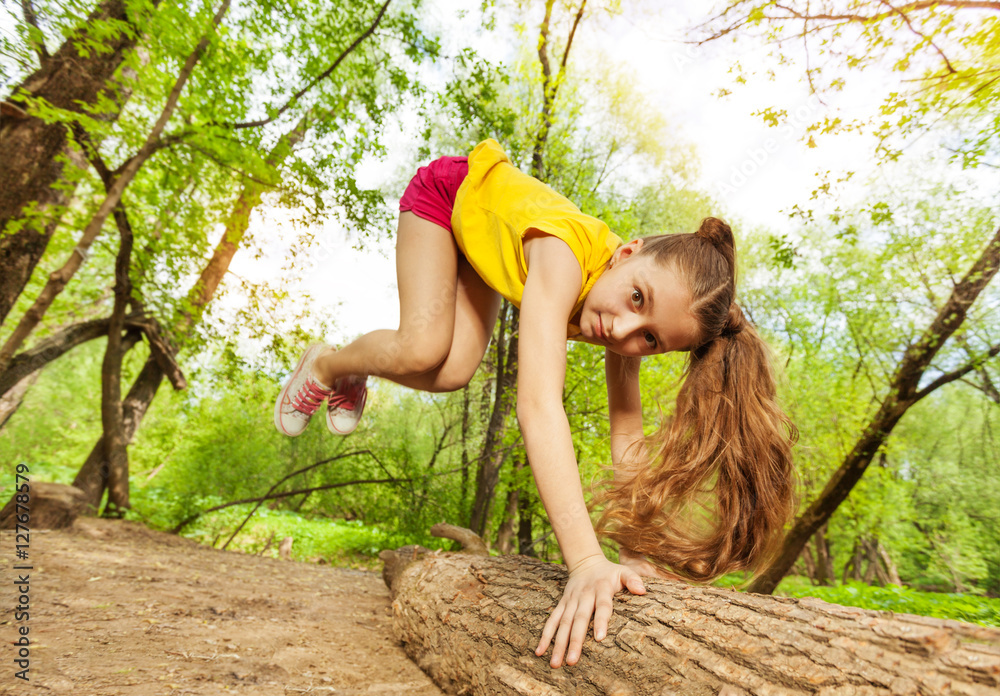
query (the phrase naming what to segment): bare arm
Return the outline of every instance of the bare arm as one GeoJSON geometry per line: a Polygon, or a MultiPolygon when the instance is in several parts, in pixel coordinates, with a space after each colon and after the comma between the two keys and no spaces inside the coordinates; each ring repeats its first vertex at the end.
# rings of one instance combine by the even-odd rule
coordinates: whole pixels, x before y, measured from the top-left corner
{"type": "Polygon", "coordinates": [[[568,246],[555,237],[537,237],[527,247],[530,268],[522,301],[519,329],[520,337],[517,395],[517,414],[534,478],[564,559],[570,571],[588,556],[603,556],[586,507],[568,421],[562,402],[566,368],[566,321],[581,288],[580,267],[568,246]]]}
{"type": "MultiPolygon", "coordinates": [[[[622,356],[607,349],[605,361],[609,409],[610,433],[610,448],[616,481],[627,481],[634,475],[636,466],[643,466],[648,455],[644,442],[643,424],[639,375],[640,358],[622,356]]],[[[666,572],[649,563],[643,555],[619,545],[619,563],[632,569],[640,575],[673,579],[681,579],[677,576],[666,572]]]]}
{"type": "Polygon", "coordinates": [[[534,654],[542,655],[554,638],[550,665],[554,668],[561,666],[564,654],[568,665],[578,662],[592,616],[595,639],[604,639],[613,609],[612,596],[624,587],[639,595],[645,591],[638,574],[623,566],[606,561],[596,536],[585,502],[568,421],[562,403],[566,364],[566,324],[581,287],[580,266],[566,243],[554,237],[535,237],[525,244],[529,270],[521,306],[517,414],[531,467],[540,495],[570,574],[563,596],[546,623],[534,654]]]}
{"type": "Polygon", "coordinates": [[[610,430],[610,446],[616,481],[630,477],[623,463],[641,461],[645,453],[642,447],[643,435],[643,424],[639,377],[640,358],[623,356],[606,349],[605,362],[608,395],[610,430]]]}

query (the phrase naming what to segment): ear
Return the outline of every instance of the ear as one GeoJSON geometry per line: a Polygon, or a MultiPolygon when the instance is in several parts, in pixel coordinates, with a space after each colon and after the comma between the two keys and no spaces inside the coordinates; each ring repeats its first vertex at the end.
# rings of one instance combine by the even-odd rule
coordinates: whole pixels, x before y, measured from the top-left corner
{"type": "Polygon", "coordinates": [[[624,244],[617,249],[613,254],[609,262],[609,268],[614,266],[618,262],[626,259],[639,251],[643,245],[644,241],[641,237],[624,244]]]}

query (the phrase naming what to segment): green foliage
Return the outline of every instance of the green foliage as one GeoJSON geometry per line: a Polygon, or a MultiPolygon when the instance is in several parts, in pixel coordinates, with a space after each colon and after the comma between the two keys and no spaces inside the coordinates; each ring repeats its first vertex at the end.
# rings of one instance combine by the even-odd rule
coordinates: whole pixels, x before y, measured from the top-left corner
{"type": "MultiPolygon", "coordinates": [[[[437,38],[426,33],[419,5],[395,5],[365,46],[297,101],[290,97],[323,73],[371,22],[378,3],[263,3],[233,10],[211,41],[168,126],[169,137],[129,187],[125,200],[137,240],[132,277],[145,308],[169,327],[192,308],[186,294],[228,225],[251,211],[233,209],[239,195],[250,192],[263,209],[289,211],[287,226],[274,214],[240,240],[240,255],[263,257],[281,245],[288,257],[273,279],[227,277],[220,292],[240,297],[185,332],[182,362],[192,387],[182,394],[163,387],[130,449],[133,517],[164,530],[219,504],[262,496],[279,479],[318,462],[328,462],[289,480],[278,492],[352,484],[268,501],[235,538],[234,547],[253,553],[292,535],[295,558],[369,565],[379,548],[412,543],[441,547],[427,532],[434,522],[468,523],[482,442],[494,399],[495,344],[468,389],[448,395],[424,395],[376,382],[360,429],[348,439],[331,437],[317,421],[299,439],[282,438],[271,424],[271,405],[287,369],[306,343],[333,328],[305,297],[291,297],[290,283],[323,242],[307,223],[337,219],[363,244],[391,227],[392,209],[380,192],[363,190],[354,174],[361,159],[386,154],[385,134],[400,121],[398,108],[413,108],[425,124],[412,159],[464,152],[484,137],[497,137],[525,172],[532,169],[543,105],[536,27],[500,27],[491,15],[477,41],[521,42],[508,61],[488,61],[467,45],[445,57],[437,38]],[[286,138],[302,128],[297,148],[286,138]]],[[[865,202],[842,204],[839,184],[823,182],[816,191],[830,196],[795,206],[793,232],[749,228],[730,215],[738,236],[742,304],[775,349],[783,400],[802,434],[796,453],[803,504],[815,498],[885,398],[887,380],[998,223],[998,207],[975,194],[976,180],[956,178],[947,184],[892,164],[895,132],[912,135],[946,113],[964,163],[972,167],[996,154],[996,117],[989,108],[997,86],[968,71],[996,60],[995,21],[964,28],[933,7],[921,28],[937,32],[963,55],[958,77],[931,78],[922,59],[930,44],[900,43],[899,24],[872,22],[846,67],[863,69],[886,58],[901,75],[918,75],[918,93],[892,92],[870,127],[883,135],[883,185],[871,185],[865,202]]],[[[976,369],[910,409],[826,530],[836,577],[841,578],[859,539],[878,540],[910,587],[965,590],[962,596],[851,584],[831,588],[786,584],[785,591],[868,608],[904,611],[997,625],[997,601],[971,595],[1000,593],[1000,479],[997,475],[997,359],[985,357],[1000,325],[1000,294],[991,287],[971,310],[963,331],[937,355],[927,381],[967,363],[976,369]]],[[[574,52],[560,78],[544,152],[542,178],[624,238],[690,230],[721,206],[696,188],[698,161],[622,67],[605,55],[574,52]]],[[[130,94],[123,109],[111,91],[86,114],[63,113],[42,102],[31,104],[37,116],[83,126],[112,168],[137,149],[156,120],[181,64],[206,28],[212,4],[134,3],[144,50],[128,54],[117,89],[130,94]]],[[[0,464],[28,463],[36,478],[69,482],[99,436],[101,341],[94,341],[46,368],[11,421],[0,430],[0,464]]],[[[564,400],[585,489],[606,477],[610,463],[603,352],[591,345],[570,343],[564,400]]],[[[507,514],[508,493],[520,494],[519,522],[532,526],[533,552],[558,561],[558,549],[531,479],[513,414],[500,450],[505,459],[486,537],[492,541],[507,514]]],[[[76,236],[104,197],[96,173],[67,161],[66,187],[75,200],[61,211],[29,211],[29,224],[58,213],[63,221],[13,316],[17,316],[76,245],[76,236]]],[[[73,283],[51,308],[37,339],[75,321],[107,315],[116,243],[101,239],[73,283]]],[[[51,50],[85,18],[90,3],[38,2],[44,37],[17,20],[15,36],[0,36],[5,89],[35,68],[31,44],[44,40],[51,50]]],[[[644,361],[641,377],[647,433],[670,411],[685,357],[672,354],[644,361]]],[[[219,546],[251,509],[241,505],[200,515],[184,534],[219,546]]],[[[778,32],[770,3],[734,1],[751,27],[778,32]]],[[[556,66],[571,20],[558,5],[549,56],[556,66]]],[[[831,136],[859,125],[829,117],[810,131],[831,136]]],[[[141,346],[127,356],[123,383],[134,377],[148,353],[141,346]]],[[[788,105],[778,104],[759,113],[773,127],[788,119],[788,105]]],[[[124,27],[98,25],[87,50],[101,50],[101,38],[124,27]]],[[[826,90],[844,87],[843,75],[830,73],[826,90]]],[[[740,574],[724,578],[727,584],[744,584],[740,574]]]]}
{"type": "Polygon", "coordinates": [[[868,609],[926,616],[943,619],[950,619],[1000,628],[1000,599],[993,599],[964,594],[923,592],[899,586],[875,587],[856,582],[834,587],[815,587],[798,577],[787,577],[775,593],[795,597],[814,597],[831,603],[868,609]]]}
{"type": "MultiPolygon", "coordinates": [[[[234,550],[277,557],[280,541],[286,537],[293,537],[292,557],[298,560],[316,562],[321,560],[332,564],[373,567],[381,550],[413,543],[409,537],[398,532],[388,532],[377,526],[367,525],[360,520],[349,521],[308,517],[290,510],[274,509],[265,506],[259,509],[227,547],[234,550]]],[[[143,487],[132,498],[133,508],[128,511],[128,518],[140,521],[152,528],[168,531],[193,512],[225,502],[219,496],[201,497],[172,493],[163,488],[143,487]]],[[[251,511],[253,506],[248,504],[228,508],[197,520],[182,530],[183,536],[217,548],[223,545],[251,511]]]]}

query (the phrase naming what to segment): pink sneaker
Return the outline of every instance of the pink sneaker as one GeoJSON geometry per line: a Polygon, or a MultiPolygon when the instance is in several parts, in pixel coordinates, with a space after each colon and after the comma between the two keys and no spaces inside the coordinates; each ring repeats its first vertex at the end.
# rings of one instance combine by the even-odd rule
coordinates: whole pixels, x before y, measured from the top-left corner
{"type": "Polygon", "coordinates": [[[367,397],[366,381],[365,377],[351,376],[337,380],[333,392],[328,398],[328,402],[326,422],[330,432],[339,435],[347,435],[355,430],[361,418],[367,397]]]}
{"type": "Polygon", "coordinates": [[[325,399],[332,394],[333,390],[323,385],[312,376],[312,366],[316,359],[328,346],[321,344],[314,344],[308,348],[296,367],[291,377],[279,393],[274,410],[274,423],[279,432],[292,437],[298,436],[304,431],[310,419],[325,399]]]}

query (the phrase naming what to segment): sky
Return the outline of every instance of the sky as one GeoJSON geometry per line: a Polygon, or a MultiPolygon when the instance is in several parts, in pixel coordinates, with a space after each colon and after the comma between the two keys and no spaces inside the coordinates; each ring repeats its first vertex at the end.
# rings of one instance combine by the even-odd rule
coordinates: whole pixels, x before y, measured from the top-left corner
{"type": "MultiPolygon", "coordinates": [[[[644,10],[582,23],[575,39],[573,56],[585,60],[604,55],[634,75],[640,88],[662,112],[679,140],[694,145],[700,164],[699,188],[712,194],[745,225],[766,227],[781,233],[792,230],[786,210],[807,200],[819,181],[817,173],[855,170],[861,179],[873,172],[873,143],[862,137],[841,135],[810,148],[801,140],[805,127],[831,109],[860,116],[878,108],[873,96],[882,94],[884,88],[871,89],[857,76],[852,88],[838,95],[838,103],[822,103],[808,91],[801,65],[793,64],[778,67],[776,80],[753,79],[746,85],[735,85],[731,68],[737,60],[744,66],[763,69],[774,63],[760,44],[747,40],[736,46],[725,40],[700,47],[689,43],[691,27],[706,17],[707,2],[684,0],[658,4],[648,3],[644,10]],[[771,105],[788,110],[788,122],[771,129],[754,113],[771,105]],[[722,88],[732,91],[726,98],[716,96],[722,88]]],[[[320,262],[306,276],[300,292],[309,294],[314,311],[333,318],[335,329],[325,340],[335,344],[376,328],[393,328],[399,324],[392,242],[367,243],[364,250],[353,249],[345,232],[330,220],[316,232],[324,240],[323,257],[335,260],[320,262]]],[[[440,30],[446,54],[454,51],[477,32],[475,12],[460,18],[461,2],[438,0],[427,5],[427,27],[440,30]]],[[[257,260],[238,256],[233,270],[243,277],[264,279],[273,273],[282,251],[276,248],[269,259],[257,260]]],[[[391,155],[386,162],[367,161],[362,167],[358,183],[382,188],[386,177],[394,176],[396,163],[391,155]]],[[[478,41],[475,47],[493,60],[511,60],[512,42],[478,41]]],[[[390,148],[406,149],[414,134],[403,119],[400,131],[385,136],[390,148]]],[[[285,224],[276,210],[257,217],[258,224],[285,224]]],[[[529,16],[526,23],[540,20],[529,16]]]]}

